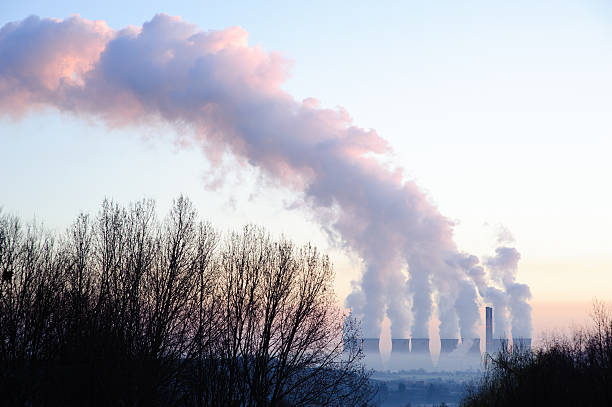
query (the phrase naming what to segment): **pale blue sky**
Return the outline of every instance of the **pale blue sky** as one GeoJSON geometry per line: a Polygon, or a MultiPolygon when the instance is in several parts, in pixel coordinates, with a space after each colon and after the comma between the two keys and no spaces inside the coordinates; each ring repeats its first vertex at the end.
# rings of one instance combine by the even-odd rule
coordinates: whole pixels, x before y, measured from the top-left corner
{"type": "MultiPolygon", "coordinates": [[[[428,192],[443,214],[457,221],[456,236],[460,248],[478,255],[490,254],[495,242],[495,225],[502,224],[512,232],[523,258],[518,280],[531,284],[535,301],[588,301],[595,296],[605,298],[612,290],[612,191],[609,178],[612,173],[610,119],[612,108],[612,12],[604,1],[432,2],[276,2],[110,1],[102,2],[42,1],[1,2],[0,25],[32,15],[61,18],[77,13],[88,19],[101,19],[114,29],[141,24],[160,11],[180,16],[204,29],[241,25],[250,33],[250,42],[281,53],[295,63],[285,89],[297,98],[316,97],[327,107],[344,106],[359,126],[376,129],[395,148],[395,161],[428,192]]],[[[327,242],[307,213],[285,210],[283,202],[291,200],[290,193],[260,184],[253,173],[232,175],[219,191],[205,191],[203,178],[210,166],[196,149],[179,149],[173,142],[175,129],[158,127],[115,130],[51,111],[27,115],[23,120],[0,119],[0,204],[7,211],[41,219],[52,227],[64,227],[81,210],[94,211],[105,195],[126,202],[148,196],[156,198],[162,212],[179,192],[187,193],[201,209],[202,215],[223,229],[254,221],[301,241],[313,240],[325,248],[327,242]]],[[[338,268],[338,291],[344,295],[358,273],[356,261],[332,249],[338,268]]]]}

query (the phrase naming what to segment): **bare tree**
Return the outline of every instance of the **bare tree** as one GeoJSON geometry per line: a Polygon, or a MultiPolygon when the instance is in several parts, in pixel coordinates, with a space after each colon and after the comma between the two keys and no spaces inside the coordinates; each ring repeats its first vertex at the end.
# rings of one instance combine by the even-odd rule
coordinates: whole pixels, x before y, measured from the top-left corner
{"type": "Polygon", "coordinates": [[[358,348],[347,345],[357,343],[358,326],[345,323],[346,317],[333,292],[333,269],[328,258],[311,246],[297,247],[287,239],[273,240],[264,230],[251,225],[222,239],[209,223],[198,221],[196,210],[187,198],[176,198],[167,217],[158,221],[154,201],[144,200],[125,208],[105,199],[96,218],[82,213],[65,233],[57,238],[36,225],[23,225],[18,218],[0,213],[0,396],[9,405],[75,405],[316,406],[371,405],[373,394],[358,348]]]}
{"type": "Polygon", "coordinates": [[[503,351],[492,357],[491,362],[480,381],[471,387],[461,405],[466,406],[514,406],[518,405],[591,406],[612,405],[612,308],[596,300],[593,307],[593,324],[584,328],[575,330],[570,336],[555,335],[546,339],[539,348],[533,350],[503,351]]]}
{"type": "Polygon", "coordinates": [[[332,288],[333,272],[329,259],[310,246],[299,248],[285,239],[275,242],[261,229],[252,226],[244,228],[242,235],[233,234],[229,237],[221,254],[223,315],[224,319],[220,355],[227,365],[223,371],[229,399],[223,402],[229,405],[281,405],[286,402],[292,405],[356,405],[369,402],[368,393],[367,376],[359,364],[360,352],[343,352],[343,335],[351,335],[345,329],[343,311],[337,304],[332,288]]]}

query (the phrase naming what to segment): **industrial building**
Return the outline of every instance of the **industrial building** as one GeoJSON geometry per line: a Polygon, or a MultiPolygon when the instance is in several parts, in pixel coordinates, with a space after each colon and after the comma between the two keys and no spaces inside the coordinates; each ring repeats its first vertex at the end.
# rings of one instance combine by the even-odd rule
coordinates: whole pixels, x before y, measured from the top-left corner
{"type": "Polygon", "coordinates": [[[369,355],[378,354],[380,353],[379,348],[379,338],[364,338],[361,345],[363,350],[364,354],[369,355]]]}
{"type": "MultiPolygon", "coordinates": [[[[379,338],[366,338],[361,341],[361,348],[365,356],[364,362],[370,367],[376,369],[382,368],[396,370],[405,370],[422,368],[427,370],[434,368],[431,355],[429,338],[392,338],[391,343],[391,353],[390,360],[383,367],[379,346],[379,338]]],[[[478,368],[481,361],[480,338],[465,339],[451,338],[440,338],[440,355],[436,368],[443,370],[461,367],[478,368]]],[[[531,346],[531,338],[512,338],[512,348],[504,333],[497,333],[493,331],[493,307],[485,307],[485,351],[491,355],[501,351],[508,351],[529,350],[531,346]]]]}
{"type": "Polygon", "coordinates": [[[457,348],[459,341],[459,339],[441,339],[441,348],[440,353],[442,354],[449,353],[453,352],[457,348]]]}
{"type": "Polygon", "coordinates": [[[392,354],[395,355],[402,356],[410,353],[410,339],[392,339],[392,354]]]}

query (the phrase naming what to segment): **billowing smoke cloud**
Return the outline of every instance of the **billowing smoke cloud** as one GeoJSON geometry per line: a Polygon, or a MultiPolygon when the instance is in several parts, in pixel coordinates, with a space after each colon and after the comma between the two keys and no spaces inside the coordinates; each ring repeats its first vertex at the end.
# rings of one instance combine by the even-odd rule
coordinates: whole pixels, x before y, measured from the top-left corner
{"type": "Polygon", "coordinates": [[[481,318],[477,308],[472,305],[478,302],[478,296],[476,288],[468,281],[462,280],[459,289],[455,304],[458,314],[461,337],[467,340],[471,340],[478,337],[476,327],[481,318]]]}
{"type": "MultiPolygon", "coordinates": [[[[463,269],[473,282],[479,295],[485,303],[493,307],[494,335],[499,338],[507,338],[511,335],[516,338],[530,338],[532,333],[531,308],[528,302],[531,297],[530,289],[527,285],[516,282],[516,275],[521,254],[513,247],[501,246],[496,249],[495,256],[485,258],[484,264],[487,268],[488,274],[476,256],[464,254],[456,256],[454,260],[457,265],[463,269]]],[[[462,310],[461,302],[472,303],[466,299],[472,296],[477,297],[472,285],[462,286],[463,293],[459,295],[456,306],[460,316],[467,317],[471,308],[462,310]]],[[[497,243],[509,243],[514,240],[507,228],[501,227],[497,243]]],[[[464,331],[462,326],[462,336],[464,331]]]]}
{"type": "Polygon", "coordinates": [[[462,271],[462,278],[453,280],[458,282],[457,292],[454,306],[457,311],[461,337],[467,340],[471,340],[478,337],[477,326],[480,320],[480,315],[478,309],[474,304],[480,304],[479,297],[485,297],[488,284],[486,274],[483,267],[479,265],[479,260],[476,256],[463,253],[458,253],[449,262],[454,268],[462,271]]]}
{"type": "MultiPolygon", "coordinates": [[[[345,111],[321,108],[315,99],[296,101],[282,89],[290,64],[280,55],[248,44],[247,32],[239,27],[204,32],[176,17],[158,15],[142,26],[115,31],[102,22],[89,21],[76,16],[63,20],[30,18],[5,25],[0,31],[0,112],[17,116],[36,108],[50,106],[65,112],[102,120],[111,127],[163,121],[190,128],[190,136],[215,164],[229,151],[244,165],[256,166],[267,177],[298,192],[309,208],[318,216],[323,227],[335,231],[345,245],[363,258],[366,270],[347,301],[355,315],[362,316],[365,336],[377,336],[385,311],[392,320],[392,336],[428,337],[428,324],[432,315],[434,289],[437,293],[442,335],[450,337],[473,335],[478,305],[470,270],[456,264],[458,255],[452,236],[453,224],[443,217],[413,182],[406,181],[401,170],[382,165],[380,157],[390,153],[390,147],[375,131],[356,127],[345,111]]],[[[517,298],[526,294],[515,288],[517,298]]]]}
{"type": "MultiPolygon", "coordinates": [[[[531,293],[528,285],[516,283],[516,274],[518,270],[518,263],[520,259],[520,254],[515,248],[502,246],[497,248],[495,256],[486,259],[485,264],[489,268],[492,280],[502,284],[504,288],[505,303],[504,314],[508,310],[511,315],[511,328],[512,336],[516,338],[527,338],[531,337],[532,330],[531,317],[531,307],[528,302],[531,297],[531,293]]],[[[501,293],[496,293],[496,297],[501,297],[501,293]]],[[[500,311],[496,311],[496,315],[499,315],[500,311]]],[[[505,319],[503,322],[507,325],[505,319]]],[[[497,330],[497,322],[495,326],[497,330]]],[[[503,331],[507,332],[507,328],[503,331]]]]}

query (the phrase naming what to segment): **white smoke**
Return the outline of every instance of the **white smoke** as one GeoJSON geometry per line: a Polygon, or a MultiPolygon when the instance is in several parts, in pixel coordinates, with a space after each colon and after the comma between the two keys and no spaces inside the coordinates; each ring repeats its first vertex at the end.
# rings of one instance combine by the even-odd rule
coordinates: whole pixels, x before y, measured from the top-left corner
{"type": "MultiPolygon", "coordinates": [[[[521,338],[530,338],[532,333],[531,311],[531,307],[528,302],[531,298],[531,293],[528,285],[516,283],[516,277],[520,255],[516,249],[511,247],[502,246],[496,249],[496,255],[487,259],[485,263],[490,272],[492,280],[500,285],[504,288],[504,292],[495,292],[494,298],[504,297],[503,302],[504,308],[499,310],[495,309],[494,318],[496,321],[500,319],[499,315],[502,311],[504,317],[509,312],[511,316],[511,331],[512,337],[521,338]]],[[[506,318],[504,318],[505,332],[508,333],[506,318]]],[[[497,330],[497,321],[495,325],[497,330]]]]}
{"type": "MultiPolygon", "coordinates": [[[[289,63],[280,55],[248,44],[248,33],[238,26],[218,31],[202,31],[178,18],[161,14],[139,27],[112,30],[102,21],[91,21],[74,16],[64,20],[30,18],[5,25],[0,31],[0,113],[18,117],[28,111],[42,107],[53,107],[61,111],[88,118],[95,117],[112,126],[129,126],[158,121],[190,128],[191,141],[199,145],[213,164],[219,163],[224,153],[232,153],[243,166],[254,166],[265,176],[292,190],[317,217],[322,227],[334,231],[346,247],[360,255],[365,265],[363,276],[346,300],[355,315],[362,317],[365,337],[378,337],[385,311],[391,320],[393,337],[428,337],[428,325],[432,315],[434,293],[437,293],[441,335],[449,337],[474,337],[479,303],[473,286],[483,295],[474,264],[463,268],[456,259],[462,257],[453,241],[453,224],[441,214],[414,182],[406,180],[401,170],[381,164],[380,157],[388,156],[392,149],[376,132],[355,126],[346,111],[321,108],[315,98],[297,102],[281,88],[288,76],[289,63]]],[[[508,280],[509,305],[514,312],[524,312],[528,290],[508,280]]]]}

